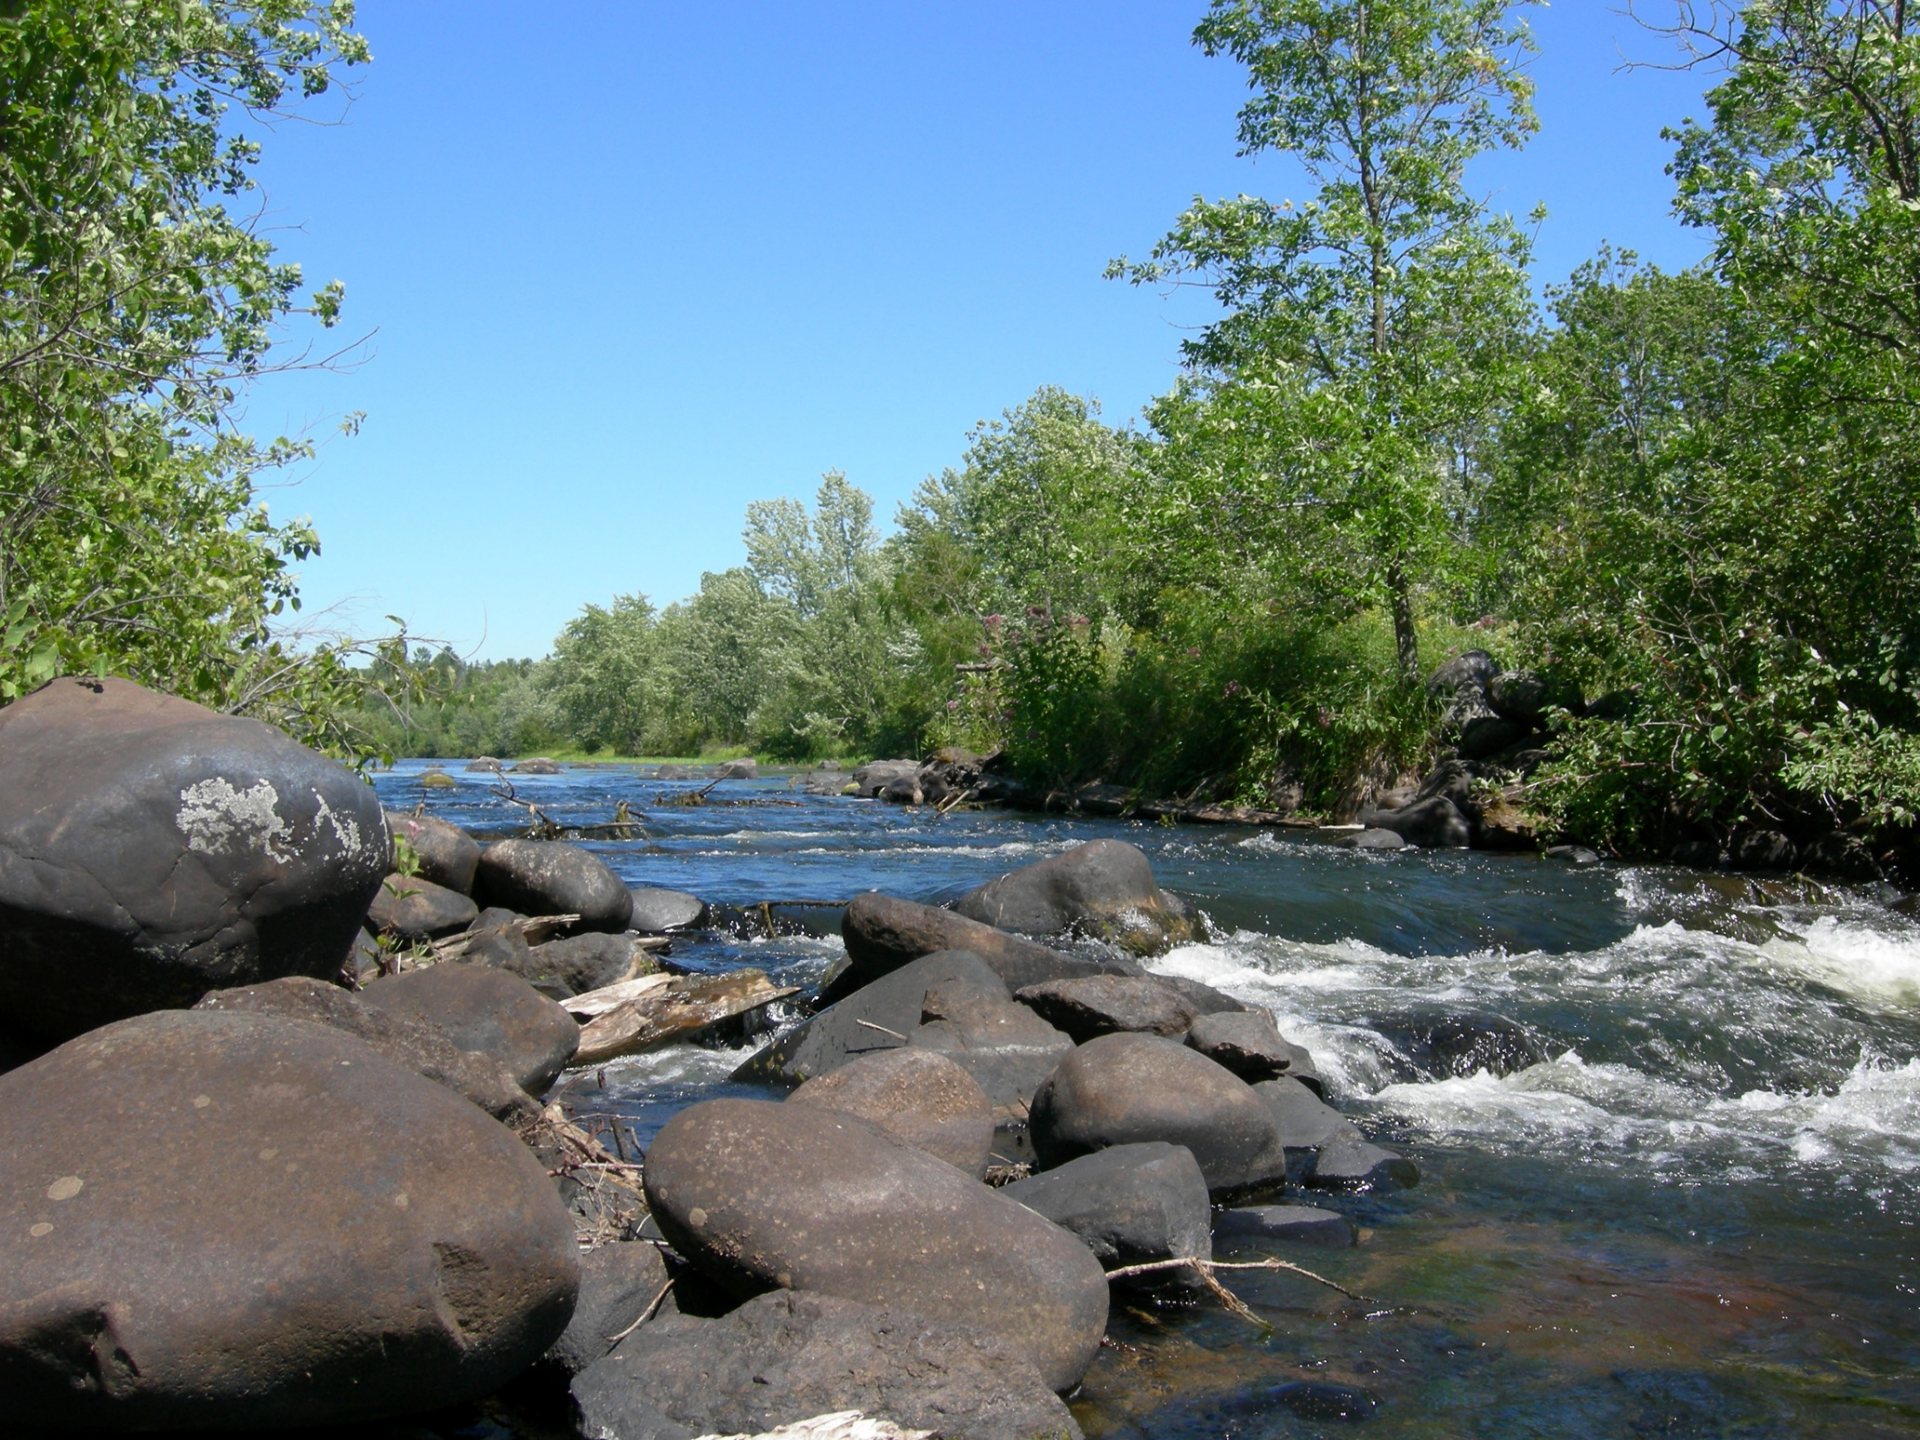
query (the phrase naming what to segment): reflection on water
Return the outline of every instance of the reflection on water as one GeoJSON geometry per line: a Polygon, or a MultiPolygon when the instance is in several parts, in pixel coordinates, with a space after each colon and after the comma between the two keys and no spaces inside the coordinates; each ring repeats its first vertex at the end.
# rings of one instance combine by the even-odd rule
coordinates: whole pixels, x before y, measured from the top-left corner
{"type": "MultiPolygon", "coordinates": [[[[1263,1333],[1213,1307],[1122,1312],[1074,1407],[1089,1436],[1307,1436],[1360,1426],[1381,1437],[1920,1435],[1920,1324],[1915,1321],[1920,1163],[1920,929],[1861,895],[1646,867],[1572,868],[1512,855],[1347,852],[1268,832],[917,811],[797,793],[778,778],[722,784],[697,808],[667,803],[702,784],[657,782],[616,769],[513,781],[561,824],[601,824],[621,798],[642,815],[642,837],[587,842],[629,882],[690,890],[715,903],[842,899],[868,888],[930,898],[1100,835],[1145,848],[1161,881],[1208,913],[1211,938],[1154,962],[1273,1009],[1289,1036],[1310,1047],[1339,1105],[1422,1166],[1423,1185],[1399,1196],[1335,1200],[1364,1230],[1360,1247],[1301,1260],[1373,1302],[1358,1305],[1296,1276],[1237,1272],[1229,1282],[1272,1328],[1263,1333]],[[1505,1075],[1426,1073],[1393,1037],[1435,1011],[1498,1015],[1523,1027],[1547,1059],[1505,1075]]],[[[576,1076],[569,1104],[629,1116],[643,1140],[685,1103],[718,1092],[748,1046],[679,1049],[576,1076]]],[[[814,980],[840,951],[832,938],[708,936],[679,946],[678,959],[706,970],[754,964],[791,983],[814,980]]],[[[500,834],[525,822],[483,775],[428,793],[409,765],[377,779],[384,798],[500,834]]]]}

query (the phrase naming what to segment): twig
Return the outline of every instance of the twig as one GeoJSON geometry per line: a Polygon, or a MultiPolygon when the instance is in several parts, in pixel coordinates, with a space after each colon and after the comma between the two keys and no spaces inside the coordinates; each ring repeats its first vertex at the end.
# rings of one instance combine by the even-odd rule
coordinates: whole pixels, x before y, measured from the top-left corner
{"type": "Polygon", "coordinates": [[[863,1027],[878,1031],[900,1041],[904,1044],[909,1043],[909,1037],[884,1025],[861,1018],[856,1018],[855,1023],[863,1027]]]}
{"type": "Polygon", "coordinates": [[[1203,1260],[1196,1257],[1178,1257],[1170,1259],[1120,1267],[1106,1272],[1109,1279],[1161,1272],[1185,1267],[1194,1269],[1212,1289],[1218,1285],[1211,1272],[1221,1269],[1242,1270],[1278,1270],[1298,1274],[1360,1303],[1373,1303],[1372,1298],[1354,1292],[1327,1278],[1290,1262],[1277,1259],[1240,1262],[1203,1260]]]}
{"type": "Polygon", "coordinates": [[[671,1276],[661,1288],[643,1312],[629,1325],[616,1334],[606,1338],[609,1346],[616,1345],[653,1317],[674,1285],[675,1279],[671,1276]]]}

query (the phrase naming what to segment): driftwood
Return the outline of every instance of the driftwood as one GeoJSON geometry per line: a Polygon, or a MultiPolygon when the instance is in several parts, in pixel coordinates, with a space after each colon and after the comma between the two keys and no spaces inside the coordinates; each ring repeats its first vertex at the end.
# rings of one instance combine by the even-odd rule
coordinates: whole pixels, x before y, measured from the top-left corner
{"type": "Polygon", "coordinates": [[[642,1166],[609,1153],[594,1136],[568,1119],[559,1105],[550,1104],[537,1114],[509,1122],[521,1139],[548,1165],[550,1175],[571,1181],[577,1188],[570,1207],[574,1211],[577,1239],[583,1250],[636,1235],[649,1209],[641,1186],[642,1166]]]}
{"type": "Polygon", "coordinates": [[[572,1013],[588,1015],[572,1065],[585,1067],[688,1038],[713,1025],[798,993],[797,987],[775,987],[759,969],[744,969],[717,976],[696,975],[651,977],[623,983],[635,987],[632,994],[603,1010],[599,1008],[605,989],[563,1002],[572,1013]],[[584,999],[591,1008],[577,1008],[584,999]]]}
{"type": "Polygon", "coordinates": [[[697,1440],[935,1440],[936,1431],[902,1428],[889,1420],[865,1416],[859,1411],[844,1411],[815,1417],[751,1435],[741,1434],[726,1436],[711,1434],[700,1436],[697,1440]]]}

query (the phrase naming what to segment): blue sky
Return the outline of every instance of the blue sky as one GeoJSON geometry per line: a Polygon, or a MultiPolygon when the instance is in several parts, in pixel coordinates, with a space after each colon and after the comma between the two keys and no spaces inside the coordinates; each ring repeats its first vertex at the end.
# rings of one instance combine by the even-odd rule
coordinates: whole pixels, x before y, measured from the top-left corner
{"type": "MultiPolygon", "coordinates": [[[[1125,421],[1174,380],[1181,336],[1211,314],[1204,303],[1101,279],[1109,258],[1144,254],[1195,194],[1307,194],[1285,157],[1235,158],[1243,72],[1190,46],[1198,0],[900,3],[571,4],[362,0],[358,24],[375,53],[337,125],[279,124],[257,170],[277,243],[313,282],[346,281],[345,337],[375,331],[357,367],[264,380],[250,397],[245,425],[256,433],[311,432],[322,450],[267,494],[276,515],[312,515],[325,549],[302,569],[307,613],[336,628],[372,634],[396,613],[417,633],[484,659],[541,654],[580,607],[638,591],[662,605],[697,590],[700,574],[742,562],[741,515],[751,499],[811,495],[823,471],[842,469],[887,519],[923,477],[959,461],[968,429],[1051,383],[1100,398],[1108,421],[1125,421]],[[367,416],[356,438],[333,433],[352,411],[367,416]]],[[[1545,202],[1535,279],[1553,283],[1608,240],[1671,268],[1701,259],[1708,241],[1672,222],[1662,127],[1701,112],[1702,75],[1621,67],[1624,60],[1668,61],[1663,43],[1601,0],[1565,0],[1531,11],[1541,132],[1524,152],[1484,162],[1475,182],[1516,215],[1545,202]]]]}

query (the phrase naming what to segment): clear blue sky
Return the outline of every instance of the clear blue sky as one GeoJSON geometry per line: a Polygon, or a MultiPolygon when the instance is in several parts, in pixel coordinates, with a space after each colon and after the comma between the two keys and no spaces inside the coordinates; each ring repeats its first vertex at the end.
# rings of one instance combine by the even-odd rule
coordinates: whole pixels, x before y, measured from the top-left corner
{"type": "MultiPolygon", "coordinates": [[[[376,330],[357,369],[263,381],[245,419],[255,433],[309,430],[325,444],[268,497],[276,514],[313,516],[325,550],[302,570],[308,613],[365,634],[398,613],[419,633],[485,659],[542,654],[581,605],[639,591],[661,605],[697,590],[701,572],[741,563],[741,514],[751,499],[811,495],[822,471],[838,469],[873,496],[883,522],[924,476],[959,461],[968,429],[1050,383],[1099,397],[1110,422],[1125,421],[1174,380],[1183,328],[1209,317],[1204,305],[1101,279],[1110,257],[1144,254],[1195,194],[1304,195],[1290,161],[1234,156],[1243,72],[1190,46],[1200,0],[899,3],[570,4],[362,0],[359,23],[375,55],[339,125],[283,124],[266,136],[259,174],[282,255],[348,286],[342,335],[376,330]],[[350,411],[367,414],[357,438],[327,438],[350,411]]],[[[1532,12],[1541,132],[1524,152],[1484,163],[1477,183],[1517,215],[1544,201],[1535,279],[1557,281],[1607,240],[1672,269],[1701,258],[1707,240],[1671,221],[1663,126],[1700,111],[1701,75],[1620,69],[1623,59],[1667,61],[1664,45],[1602,0],[1564,0],[1532,12]]]]}

